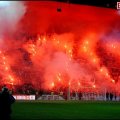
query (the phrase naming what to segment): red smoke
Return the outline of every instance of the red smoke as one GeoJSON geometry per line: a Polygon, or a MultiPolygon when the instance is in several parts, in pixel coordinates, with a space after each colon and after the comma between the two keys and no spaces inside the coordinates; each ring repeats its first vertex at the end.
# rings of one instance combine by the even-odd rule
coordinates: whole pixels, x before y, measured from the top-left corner
{"type": "Polygon", "coordinates": [[[61,90],[69,86],[70,86],[71,90],[80,90],[83,88],[89,88],[95,90],[101,91],[106,88],[108,90],[115,90],[119,91],[120,71],[120,56],[119,51],[120,47],[120,31],[119,24],[120,17],[116,10],[105,8],[100,8],[89,6],[77,5],[55,2],[26,2],[27,7],[26,12],[21,20],[16,26],[16,31],[12,35],[8,32],[5,32],[5,36],[0,42],[2,42],[1,51],[0,57],[6,59],[1,59],[1,69],[0,73],[1,79],[1,83],[9,83],[13,85],[28,83],[32,83],[36,89],[40,89],[41,88],[46,90],[50,89],[61,90]],[[61,8],[61,11],[57,11],[57,8],[61,8]]]}

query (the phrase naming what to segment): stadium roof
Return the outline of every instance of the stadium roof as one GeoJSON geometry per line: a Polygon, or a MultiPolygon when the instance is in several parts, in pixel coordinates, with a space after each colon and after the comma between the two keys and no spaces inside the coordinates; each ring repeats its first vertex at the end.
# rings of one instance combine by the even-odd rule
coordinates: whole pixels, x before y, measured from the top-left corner
{"type": "Polygon", "coordinates": [[[66,2],[71,3],[78,4],[91,5],[100,7],[104,7],[116,9],[117,3],[118,2],[120,1],[120,0],[50,0],[53,1],[66,2]]]}

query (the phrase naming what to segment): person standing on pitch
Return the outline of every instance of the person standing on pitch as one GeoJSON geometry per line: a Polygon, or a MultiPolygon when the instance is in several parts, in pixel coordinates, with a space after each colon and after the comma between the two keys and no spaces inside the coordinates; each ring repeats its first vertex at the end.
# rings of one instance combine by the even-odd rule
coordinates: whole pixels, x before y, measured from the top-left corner
{"type": "Polygon", "coordinates": [[[4,87],[3,89],[2,87],[2,92],[0,94],[0,120],[9,120],[12,118],[10,116],[12,112],[11,107],[11,106],[15,101],[14,97],[13,97],[11,93],[10,95],[8,88],[4,87]]]}

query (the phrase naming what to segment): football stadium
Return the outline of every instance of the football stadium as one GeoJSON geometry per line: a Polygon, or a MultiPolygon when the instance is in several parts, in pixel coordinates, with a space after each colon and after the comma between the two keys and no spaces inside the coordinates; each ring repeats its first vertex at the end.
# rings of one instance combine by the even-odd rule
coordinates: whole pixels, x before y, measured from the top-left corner
{"type": "Polygon", "coordinates": [[[120,47],[120,4],[119,0],[107,0],[103,1],[99,0],[42,0],[38,1],[0,1],[0,89],[2,90],[7,87],[10,93],[15,98],[15,102],[12,106],[11,119],[15,120],[19,120],[23,119],[28,120],[57,119],[120,119],[120,47]]]}

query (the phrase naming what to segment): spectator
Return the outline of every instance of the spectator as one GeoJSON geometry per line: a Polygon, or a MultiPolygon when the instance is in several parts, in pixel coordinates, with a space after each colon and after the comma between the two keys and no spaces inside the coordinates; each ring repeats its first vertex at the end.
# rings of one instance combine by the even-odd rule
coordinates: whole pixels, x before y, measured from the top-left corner
{"type": "Polygon", "coordinates": [[[82,97],[82,92],[80,92],[79,94],[79,98],[81,101],[82,97]]]}
{"type": "Polygon", "coordinates": [[[113,99],[113,95],[114,94],[110,93],[110,98],[111,102],[113,99]]]}
{"type": "Polygon", "coordinates": [[[106,96],[106,100],[109,100],[109,93],[107,91],[106,96]]]}
{"type": "Polygon", "coordinates": [[[3,90],[2,91],[0,95],[0,119],[3,120],[10,120],[10,115],[12,112],[11,108],[11,104],[15,102],[15,101],[14,97],[10,94],[8,89],[5,87],[1,89],[3,90]]]}

